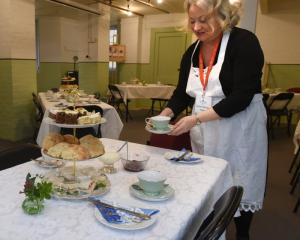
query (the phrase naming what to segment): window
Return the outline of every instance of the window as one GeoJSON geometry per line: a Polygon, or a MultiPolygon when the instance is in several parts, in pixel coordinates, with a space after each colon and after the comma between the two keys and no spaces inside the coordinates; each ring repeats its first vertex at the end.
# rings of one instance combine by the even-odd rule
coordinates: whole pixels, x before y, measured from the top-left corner
{"type": "MultiPolygon", "coordinates": [[[[118,32],[117,29],[111,29],[109,35],[109,41],[110,45],[117,44],[117,36],[118,32]]],[[[117,66],[116,62],[114,62],[110,61],[109,64],[109,70],[111,71],[115,71],[117,66]]]]}

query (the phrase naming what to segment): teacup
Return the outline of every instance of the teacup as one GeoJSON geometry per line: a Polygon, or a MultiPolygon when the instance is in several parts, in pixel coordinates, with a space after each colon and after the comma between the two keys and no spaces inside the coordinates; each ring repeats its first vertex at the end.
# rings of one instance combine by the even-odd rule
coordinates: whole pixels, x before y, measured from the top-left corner
{"type": "Polygon", "coordinates": [[[161,172],[152,170],[148,170],[146,171],[140,172],[137,176],[139,181],[139,185],[143,190],[144,192],[153,194],[157,194],[163,190],[165,186],[164,185],[165,180],[166,182],[166,178],[161,172]]]}
{"type": "Polygon", "coordinates": [[[145,120],[146,124],[151,126],[153,128],[157,130],[167,130],[169,126],[168,127],[171,118],[167,116],[163,116],[159,115],[150,118],[146,118],[145,120]]]}

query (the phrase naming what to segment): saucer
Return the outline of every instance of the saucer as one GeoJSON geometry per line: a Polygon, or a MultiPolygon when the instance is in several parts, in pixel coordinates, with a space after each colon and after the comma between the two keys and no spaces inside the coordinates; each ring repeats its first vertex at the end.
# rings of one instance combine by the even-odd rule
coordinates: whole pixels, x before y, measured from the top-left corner
{"type": "Polygon", "coordinates": [[[145,130],[152,133],[157,134],[167,134],[171,132],[173,128],[173,125],[169,124],[167,129],[163,130],[158,130],[153,128],[149,125],[146,125],[145,130]]]}
{"type": "Polygon", "coordinates": [[[154,195],[150,193],[149,194],[144,192],[141,190],[137,190],[132,187],[132,185],[138,185],[138,182],[137,182],[133,184],[132,184],[129,189],[131,194],[136,197],[143,200],[150,201],[164,201],[170,198],[174,195],[175,190],[169,185],[165,187],[162,191],[157,194],[154,195]]]}

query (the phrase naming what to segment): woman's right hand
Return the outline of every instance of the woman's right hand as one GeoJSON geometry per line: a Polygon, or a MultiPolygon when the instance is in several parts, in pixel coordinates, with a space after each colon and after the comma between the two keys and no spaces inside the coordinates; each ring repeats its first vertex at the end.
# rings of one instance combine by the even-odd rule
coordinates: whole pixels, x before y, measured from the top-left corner
{"type": "Polygon", "coordinates": [[[173,110],[169,108],[165,108],[159,115],[164,116],[168,116],[172,118],[174,115],[173,111],[171,111],[173,110]]]}

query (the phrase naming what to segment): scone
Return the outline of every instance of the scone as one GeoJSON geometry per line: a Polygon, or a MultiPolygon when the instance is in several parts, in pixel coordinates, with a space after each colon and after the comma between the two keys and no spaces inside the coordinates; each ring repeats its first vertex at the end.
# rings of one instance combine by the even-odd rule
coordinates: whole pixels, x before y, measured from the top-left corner
{"type": "Polygon", "coordinates": [[[63,159],[70,160],[85,160],[90,158],[90,155],[88,151],[85,147],[81,146],[82,145],[69,144],[68,148],[64,149],[61,156],[63,159]]]}
{"type": "Polygon", "coordinates": [[[89,153],[92,158],[95,157],[102,155],[105,151],[104,152],[104,147],[101,141],[97,138],[91,135],[87,135],[79,139],[80,142],[80,145],[84,147],[88,150],[89,153]]]}
{"type": "Polygon", "coordinates": [[[61,134],[57,133],[49,133],[44,139],[43,141],[42,148],[47,151],[50,148],[59,143],[64,141],[64,137],[61,134]]]}
{"type": "Polygon", "coordinates": [[[79,144],[79,139],[76,137],[70,134],[65,134],[67,135],[63,135],[64,139],[64,143],[65,142],[72,144],[79,144]]]}
{"type": "Polygon", "coordinates": [[[62,153],[68,149],[70,144],[65,142],[61,142],[59,143],[48,149],[48,150],[47,154],[53,157],[60,158],[62,158],[62,153]]]}

